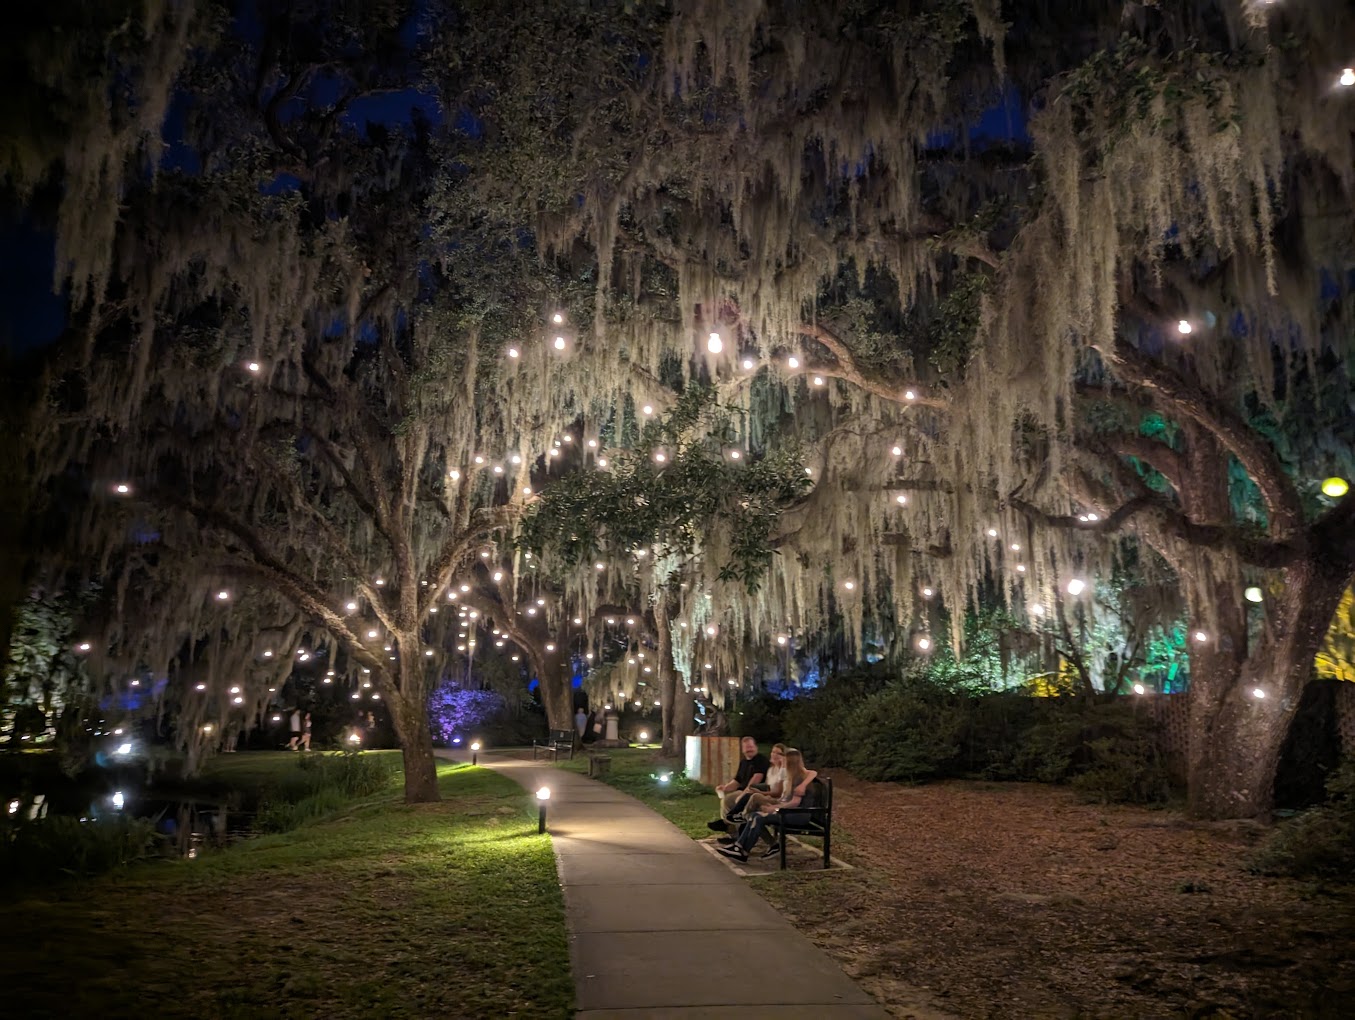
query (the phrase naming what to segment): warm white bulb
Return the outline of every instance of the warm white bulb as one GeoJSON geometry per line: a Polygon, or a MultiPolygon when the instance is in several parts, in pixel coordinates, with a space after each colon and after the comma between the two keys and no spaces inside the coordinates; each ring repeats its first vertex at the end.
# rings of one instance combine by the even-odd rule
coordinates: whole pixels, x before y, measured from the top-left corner
{"type": "Polygon", "coordinates": [[[1084,591],[1086,586],[1084,581],[1080,579],[1075,578],[1067,582],[1066,589],[1069,594],[1075,596],[1080,594],[1084,591]]]}
{"type": "Polygon", "coordinates": [[[252,373],[256,373],[260,371],[260,366],[258,362],[250,361],[247,366],[248,370],[252,373]]]}
{"type": "Polygon", "coordinates": [[[519,357],[519,353],[518,349],[514,347],[510,347],[507,351],[508,358],[515,359],[519,357]]]}
{"type": "Polygon", "coordinates": [[[565,349],[566,343],[564,336],[556,336],[554,340],[554,349],[561,351],[565,349]]]}
{"type": "Polygon", "coordinates": [[[896,457],[901,457],[903,451],[900,445],[894,445],[891,450],[892,455],[896,457]]]}
{"type": "Polygon", "coordinates": [[[910,389],[906,391],[904,395],[906,400],[911,401],[916,399],[916,392],[910,389]]]}
{"type": "Polygon", "coordinates": [[[1204,631],[1201,630],[1194,632],[1193,636],[1195,641],[1201,643],[1208,641],[1208,634],[1204,631]]]}
{"type": "Polygon", "coordinates": [[[654,460],[659,463],[662,463],[666,461],[666,455],[661,451],[655,453],[654,460]]]}
{"type": "Polygon", "coordinates": [[[709,352],[715,354],[721,353],[723,349],[723,341],[718,332],[711,332],[709,335],[707,345],[709,352]]]}
{"type": "Polygon", "coordinates": [[[647,416],[654,414],[652,405],[645,404],[642,408],[642,413],[647,416]]]}
{"type": "Polygon", "coordinates": [[[1348,68],[1344,68],[1338,80],[1340,85],[1346,87],[1355,86],[1355,68],[1348,68]]]}
{"type": "Polygon", "coordinates": [[[824,385],[824,378],[821,376],[815,376],[813,379],[813,385],[820,386],[824,385]]]}
{"type": "Polygon", "coordinates": [[[992,528],[988,528],[987,533],[988,537],[993,538],[997,537],[998,533],[996,529],[992,528]]]}
{"type": "Polygon", "coordinates": [[[459,470],[453,469],[448,472],[448,477],[453,480],[459,480],[461,476],[459,470]]]}
{"type": "Polygon", "coordinates": [[[792,369],[797,369],[800,364],[798,358],[794,356],[790,356],[787,360],[788,367],[792,369]]]}
{"type": "Polygon", "coordinates": [[[931,646],[931,642],[929,638],[925,637],[922,637],[918,639],[917,645],[920,650],[925,651],[929,650],[931,646]]]}
{"type": "Polygon", "coordinates": [[[1184,335],[1190,334],[1193,330],[1193,325],[1187,320],[1183,319],[1178,321],[1177,328],[1179,334],[1184,335]]]}
{"type": "Polygon", "coordinates": [[[1259,700],[1263,699],[1267,696],[1265,692],[1262,688],[1258,687],[1252,690],[1252,696],[1259,700]]]}
{"type": "Polygon", "coordinates": [[[1250,602],[1255,603],[1259,603],[1263,601],[1263,593],[1260,587],[1252,586],[1245,589],[1244,596],[1250,602]]]}
{"type": "Polygon", "coordinates": [[[742,366],[744,370],[751,370],[754,368],[755,364],[754,360],[750,358],[745,358],[742,362],[742,366]]]}
{"type": "Polygon", "coordinates": [[[741,453],[738,449],[729,451],[729,458],[732,460],[737,460],[741,458],[741,453]]]}
{"type": "Polygon", "coordinates": [[[130,486],[125,483],[120,483],[115,487],[115,491],[120,494],[128,494],[130,491],[130,486]]]}
{"type": "Polygon", "coordinates": [[[560,312],[555,312],[552,317],[552,322],[555,324],[562,324],[564,320],[564,315],[560,312]]]}
{"type": "Polygon", "coordinates": [[[1145,694],[1145,689],[1143,685],[1139,683],[1133,684],[1133,690],[1135,694],[1140,695],[1145,694]]]}

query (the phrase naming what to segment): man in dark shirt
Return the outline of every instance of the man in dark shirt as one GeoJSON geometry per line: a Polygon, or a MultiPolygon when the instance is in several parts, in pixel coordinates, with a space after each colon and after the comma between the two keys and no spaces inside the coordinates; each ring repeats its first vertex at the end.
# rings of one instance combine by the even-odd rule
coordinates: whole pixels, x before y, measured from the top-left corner
{"type": "Polygon", "coordinates": [[[741,741],[742,759],[733,780],[715,787],[721,802],[721,817],[708,823],[708,827],[714,831],[727,832],[734,828],[727,820],[732,807],[746,789],[764,783],[770,764],[768,758],[760,752],[755,739],[746,735],[741,741]]]}

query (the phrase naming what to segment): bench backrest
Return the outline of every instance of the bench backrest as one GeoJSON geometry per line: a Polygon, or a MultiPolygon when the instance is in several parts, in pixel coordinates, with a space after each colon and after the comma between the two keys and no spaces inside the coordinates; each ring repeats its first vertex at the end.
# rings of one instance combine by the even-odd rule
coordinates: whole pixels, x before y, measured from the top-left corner
{"type": "Polygon", "coordinates": [[[553,744],[566,743],[572,743],[576,732],[572,730],[550,730],[547,743],[553,744]]]}
{"type": "Polygon", "coordinates": [[[794,808],[783,808],[780,812],[783,826],[791,830],[814,830],[814,834],[825,828],[831,818],[832,800],[832,780],[826,777],[816,777],[808,786],[800,804],[794,808]]]}

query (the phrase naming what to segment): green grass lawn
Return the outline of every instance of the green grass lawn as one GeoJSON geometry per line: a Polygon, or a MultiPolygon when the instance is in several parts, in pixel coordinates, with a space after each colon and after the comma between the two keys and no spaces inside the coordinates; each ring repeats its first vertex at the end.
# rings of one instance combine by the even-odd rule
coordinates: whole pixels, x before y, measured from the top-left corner
{"type": "MultiPolygon", "coordinates": [[[[706,823],[718,816],[718,805],[712,788],[677,776],[684,764],[679,760],[662,758],[656,750],[641,748],[615,748],[603,752],[611,757],[610,772],[603,781],[636,798],[672,822],[693,838],[703,838],[711,834],[706,823]],[[657,777],[666,773],[673,777],[667,783],[660,783],[657,777]]],[[[580,753],[574,759],[559,762],[557,767],[586,774],[588,770],[588,756],[580,753]]]]}
{"type": "MultiPolygon", "coordinates": [[[[444,764],[438,769],[443,803],[413,806],[401,804],[398,773],[389,790],[358,801],[331,820],[248,841],[198,860],[150,863],[96,880],[39,891],[0,907],[5,1013],[16,1016],[351,1017],[568,1017],[573,1001],[562,901],[549,837],[536,835],[535,807],[517,784],[485,770],[444,764]]],[[[212,771],[236,772],[240,781],[273,767],[262,753],[219,758],[212,771]]]]}

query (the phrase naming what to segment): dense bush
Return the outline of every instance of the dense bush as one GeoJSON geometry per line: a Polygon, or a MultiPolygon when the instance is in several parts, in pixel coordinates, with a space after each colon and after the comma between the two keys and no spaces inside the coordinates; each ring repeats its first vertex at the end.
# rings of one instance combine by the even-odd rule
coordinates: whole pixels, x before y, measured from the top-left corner
{"type": "Polygon", "coordinates": [[[748,697],[728,713],[732,734],[736,736],[751,736],[761,744],[771,743],[781,740],[784,727],[782,716],[786,708],[791,702],[772,693],[763,691],[748,697]]]}
{"type": "Polygon", "coordinates": [[[0,882],[9,885],[38,884],[65,877],[87,877],[103,873],[149,855],[157,840],[153,820],[128,817],[120,815],[83,820],[70,816],[51,816],[34,820],[7,820],[0,829],[0,882]]]}
{"type": "Polygon", "coordinates": [[[1347,883],[1355,880],[1355,759],[1349,759],[1331,775],[1326,785],[1328,799],[1324,804],[1311,808],[1276,828],[1253,856],[1250,868],[1261,873],[1330,880],[1347,883]]]}
{"type": "Polygon", "coordinates": [[[801,748],[810,762],[821,767],[847,767],[863,779],[916,781],[952,777],[1068,783],[1088,798],[1109,802],[1154,803],[1168,799],[1171,789],[1169,774],[1151,719],[1127,703],[1094,704],[1080,697],[1035,697],[1015,691],[989,693],[935,682],[920,671],[892,678],[876,670],[862,670],[831,679],[824,687],[797,699],[782,711],[780,739],[801,748]]]}
{"type": "Polygon", "coordinates": [[[288,830],[333,813],[348,801],[378,792],[389,785],[395,769],[387,758],[364,754],[341,753],[320,755],[305,755],[298,758],[296,769],[265,790],[259,801],[253,827],[262,832],[279,832],[288,830]]]}

